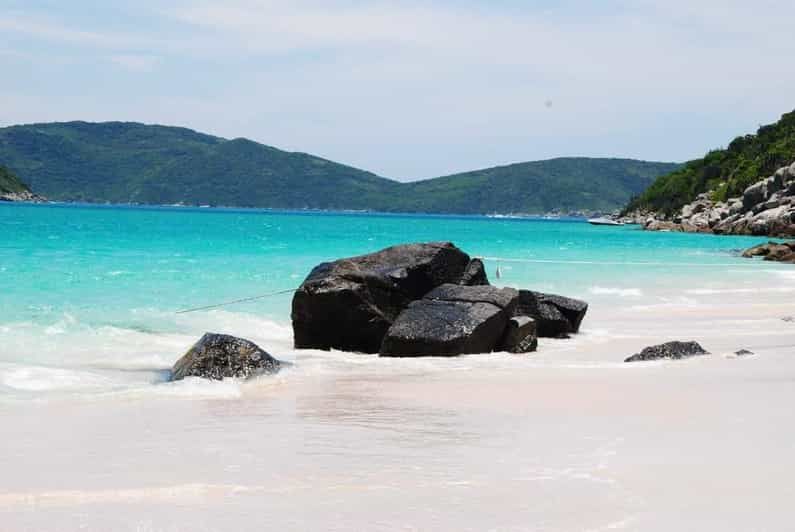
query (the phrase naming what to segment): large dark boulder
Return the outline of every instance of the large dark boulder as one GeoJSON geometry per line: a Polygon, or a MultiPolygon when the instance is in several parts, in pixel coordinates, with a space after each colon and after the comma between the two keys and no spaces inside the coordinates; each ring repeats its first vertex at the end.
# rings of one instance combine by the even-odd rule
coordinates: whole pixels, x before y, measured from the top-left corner
{"type": "Polygon", "coordinates": [[[413,301],[418,299],[434,288],[445,283],[458,283],[470,262],[468,255],[449,242],[398,245],[370,254],[321,264],[313,270],[295,293],[292,304],[292,316],[295,348],[335,349],[371,353],[378,353],[386,332],[400,313],[413,301]]]}
{"type": "Polygon", "coordinates": [[[578,332],[582,321],[587,311],[588,306],[587,302],[552,294],[548,294],[526,290],[520,290],[518,304],[515,314],[533,317],[537,324],[537,332],[539,337],[566,338],[569,334],[578,332]]]}
{"type": "Polygon", "coordinates": [[[229,335],[206,333],[187,353],[176,362],[172,369],[171,380],[178,380],[191,376],[220,380],[226,377],[244,378],[265,373],[276,373],[280,368],[282,363],[250,341],[229,335]]]}
{"type": "Polygon", "coordinates": [[[697,342],[693,341],[684,342],[678,341],[672,341],[663,344],[647,347],[640,352],[626,359],[625,362],[629,362],[644,361],[662,359],[680,359],[693,356],[710,354],[700,346],[697,342]]]}
{"type": "Polygon", "coordinates": [[[489,353],[501,347],[508,321],[517,304],[518,293],[515,289],[486,286],[460,286],[447,284],[434,289],[421,300],[413,302],[397,318],[387,332],[380,350],[380,356],[414,357],[419,356],[454,356],[464,354],[489,353]]]}
{"type": "Polygon", "coordinates": [[[525,316],[514,316],[508,321],[501,345],[499,350],[511,353],[526,353],[535,351],[538,345],[537,326],[536,321],[532,318],[525,316]]]}

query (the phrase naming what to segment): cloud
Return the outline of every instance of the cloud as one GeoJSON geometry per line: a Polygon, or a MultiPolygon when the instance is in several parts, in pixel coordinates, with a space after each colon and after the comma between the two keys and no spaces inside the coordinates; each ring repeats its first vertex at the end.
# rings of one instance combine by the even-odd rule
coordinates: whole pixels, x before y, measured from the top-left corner
{"type": "Polygon", "coordinates": [[[105,48],[117,48],[143,45],[147,42],[144,37],[129,33],[108,33],[100,31],[71,27],[49,17],[38,15],[32,15],[16,11],[0,13],[0,30],[6,33],[27,35],[39,40],[58,43],[84,45],[105,48]]]}
{"type": "MultiPolygon", "coordinates": [[[[26,80],[47,98],[40,80],[57,77],[62,85],[72,82],[87,115],[107,114],[109,109],[126,118],[176,122],[228,136],[246,135],[279,146],[317,153],[394,176],[424,176],[498,163],[560,155],[616,155],[678,160],[693,157],[792,108],[789,86],[795,85],[795,72],[785,67],[795,51],[788,22],[795,17],[795,4],[777,2],[700,1],[607,0],[598,4],[571,0],[545,5],[523,2],[397,2],[338,0],[179,2],[164,6],[151,0],[132,4],[124,3],[124,16],[112,12],[117,6],[81,17],[25,10],[0,13],[0,30],[14,38],[9,53],[36,53],[40,77],[26,80]],[[143,76],[134,89],[107,67],[138,73],[157,71],[157,76],[143,76]],[[59,55],[69,55],[75,64],[70,75],[53,66],[59,55]],[[88,76],[102,81],[89,88],[80,82],[88,76]]],[[[17,65],[20,80],[31,73],[17,65]]]]}
{"type": "Polygon", "coordinates": [[[110,55],[109,60],[113,63],[127,70],[140,73],[145,73],[152,72],[161,62],[161,58],[156,56],[146,55],[126,54],[110,55]]]}

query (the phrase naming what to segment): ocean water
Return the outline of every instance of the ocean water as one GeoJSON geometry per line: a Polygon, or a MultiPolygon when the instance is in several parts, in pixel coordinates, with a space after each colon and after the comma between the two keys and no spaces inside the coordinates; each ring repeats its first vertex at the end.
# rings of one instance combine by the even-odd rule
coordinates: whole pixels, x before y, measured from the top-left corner
{"type": "MultiPolygon", "coordinates": [[[[4,296],[0,308],[0,324],[18,321],[42,324],[74,319],[91,326],[107,325],[147,329],[162,327],[163,317],[147,318],[147,313],[170,313],[182,309],[297,287],[313,266],[322,261],[368,252],[403,242],[450,240],[474,256],[485,257],[492,280],[506,285],[527,286],[586,297],[594,288],[633,291],[645,284],[671,282],[684,276],[709,280],[717,269],[759,271],[736,252],[765,239],[642,232],[636,226],[596,227],[578,220],[524,220],[469,217],[315,213],[286,213],[248,210],[2,205],[0,209],[0,287],[4,296]],[[498,265],[503,275],[499,281],[493,278],[498,265]]],[[[285,322],[289,312],[290,295],[229,308],[285,322]]]]}
{"type": "Polygon", "coordinates": [[[766,239],[644,232],[634,226],[596,227],[580,221],[206,209],[0,204],[0,424],[3,428],[0,485],[0,529],[19,530],[428,530],[666,530],[698,527],[702,530],[782,529],[788,525],[793,473],[791,414],[795,377],[794,268],[740,258],[738,251],[766,239]],[[404,242],[450,240],[472,255],[484,257],[492,283],[560,293],[585,299],[591,304],[581,333],[569,340],[542,339],[538,352],[527,357],[501,353],[445,359],[385,360],[362,354],[292,350],[289,294],[182,315],[179,310],[296,288],[315,264],[404,242]],[[295,365],[276,376],[251,380],[166,382],[170,366],[207,330],[244,336],[295,365]],[[623,364],[623,359],[646,345],[672,339],[698,339],[713,355],[690,361],[623,364]],[[732,352],[749,347],[756,355],[739,359],[732,352]]]}
{"type": "Polygon", "coordinates": [[[365,253],[404,242],[451,240],[473,256],[484,257],[489,275],[495,284],[549,291],[593,301],[656,305],[684,294],[682,287],[697,291],[741,289],[765,271],[789,271],[780,265],[761,265],[739,257],[737,252],[764,239],[644,232],[634,226],[614,227],[592,226],[580,220],[537,220],[472,217],[321,213],[218,209],[116,207],[0,204],[0,364],[13,365],[13,371],[5,370],[0,384],[27,393],[117,389],[118,382],[69,374],[68,369],[143,371],[134,377],[157,384],[171,364],[206,330],[250,337],[279,352],[290,351],[290,293],[193,313],[179,311],[296,288],[315,264],[325,261],[365,253]],[[13,376],[35,375],[45,376],[16,383],[13,376]]]}

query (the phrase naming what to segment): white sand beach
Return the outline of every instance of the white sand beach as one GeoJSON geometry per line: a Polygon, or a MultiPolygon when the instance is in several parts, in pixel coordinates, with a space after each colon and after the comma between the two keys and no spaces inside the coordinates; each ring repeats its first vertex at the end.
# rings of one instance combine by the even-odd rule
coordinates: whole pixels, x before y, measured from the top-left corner
{"type": "MultiPolygon", "coordinates": [[[[291,351],[289,326],[262,328],[267,336],[253,337],[296,364],[278,375],[248,382],[195,380],[63,398],[11,403],[0,406],[4,445],[0,458],[0,521],[2,530],[188,530],[782,530],[790,526],[795,466],[791,406],[795,400],[795,326],[792,301],[795,271],[782,270],[738,286],[644,287],[640,292],[595,289],[582,334],[570,340],[541,340],[540,351],[531,355],[498,354],[444,359],[382,359],[354,354],[291,351]],[[671,339],[697,340],[713,354],[686,360],[624,364],[622,360],[645,346],[671,339]],[[733,352],[744,347],[756,353],[738,358],[733,352]]],[[[47,375],[30,375],[16,385],[33,387],[47,375]]]]}

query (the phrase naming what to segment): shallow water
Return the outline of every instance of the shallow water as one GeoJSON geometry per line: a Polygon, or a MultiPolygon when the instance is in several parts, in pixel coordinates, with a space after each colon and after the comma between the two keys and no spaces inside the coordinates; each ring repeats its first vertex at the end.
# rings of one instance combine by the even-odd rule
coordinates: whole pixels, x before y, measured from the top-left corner
{"type": "Polygon", "coordinates": [[[793,475],[791,405],[795,397],[795,323],[781,319],[794,314],[795,269],[742,259],[733,250],[753,245],[758,239],[641,232],[633,227],[593,227],[578,221],[493,220],[487,218],[0,205],[0,422],[4,428],[0,468],[0,530],[309,530],[564,530],[779,529],[788,527],[793,475]],[[555,291],[588,299],[591,306],[581,334],[567,341],[542,339],[538,353],[527,357],[499,354],[448,359],[389,360],[347,353],[292,350],[288,295],[206,312],[176,315],[174,310],[295,287],[316,262],[418,240],[451,240],[473,255],[484,256],[494,283],[555,291]],[[276,376],[247,381],[165,383],[169,366],[206,330],[245,336],[296,365],[276,376]],[[670,339],[698,339],[713,355],[685,361],[623,365],[622,360],[646,345],[670,339]],[[749,347],[757,355],[738,358],[732,352],[749,347]]]}

